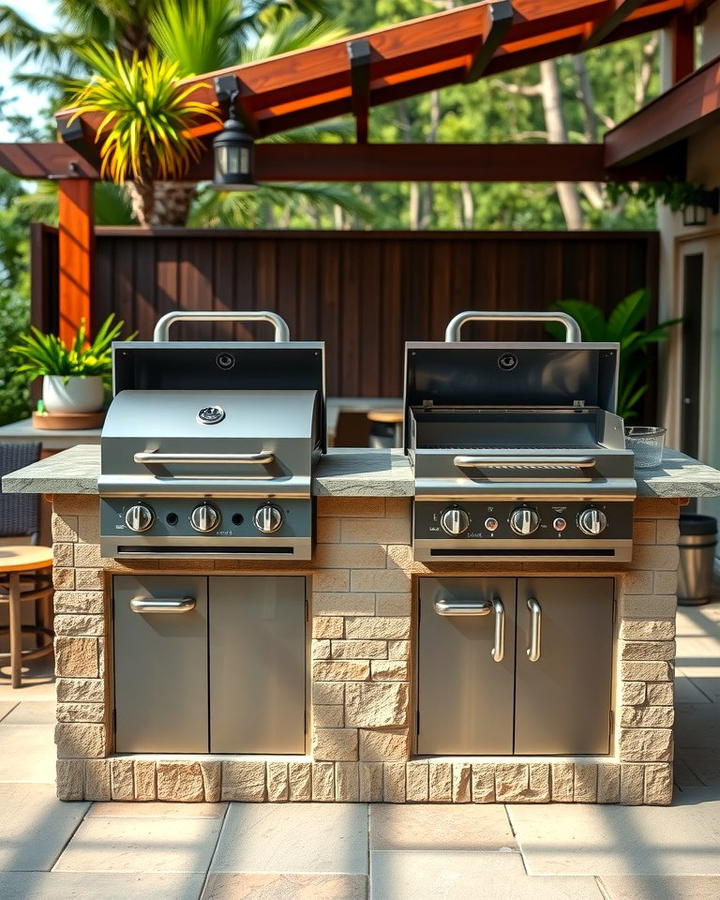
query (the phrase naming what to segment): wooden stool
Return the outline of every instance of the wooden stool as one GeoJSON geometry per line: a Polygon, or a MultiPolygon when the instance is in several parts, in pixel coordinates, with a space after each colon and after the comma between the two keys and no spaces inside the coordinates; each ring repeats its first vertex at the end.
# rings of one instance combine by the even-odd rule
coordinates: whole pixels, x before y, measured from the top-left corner
{"type": "Polygon", "coordinates": [[[368,412],[367,417],[371,424],[371,429],[369,445],[376,448],[400,447],[402,442],[402,428],[404,413],[402,409],[396,408],[377,408],[368,412]]]}
{"type": "Polygon", "coordinates": [[[0,634],[10,634],[10,652],[0,653],[0,660],[10,658],[12,687],[17,688],[21,686],[22,662],[42,657],[51,653],[53,648],[51,620],[52,577],[51,573],[53,558],[51,548],[33,545],[0,545],[0,602],[9,604],[9,627],[0,627],[0,634]],[[33,600],[40,609],[39,624],[23,626],[21,622],[21,603],[33,600]],[[22,632],[36,634],[38,648],[24,650],[22,646],[22,632]]]}

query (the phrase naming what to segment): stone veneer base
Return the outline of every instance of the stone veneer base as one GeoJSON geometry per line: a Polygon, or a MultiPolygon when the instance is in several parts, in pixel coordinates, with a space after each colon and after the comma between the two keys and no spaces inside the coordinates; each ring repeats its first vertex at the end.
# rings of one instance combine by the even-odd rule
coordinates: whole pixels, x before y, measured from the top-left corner
{"type": "Polygon", "coordinates": [[[150,560],[122,564],[100,557],[97,496],[55,495],[53,516],[57,693],[57,784],[60,800],[86,800],[422,802],[583,802],[668,805],[672,797],[673,670],[678,552],[678,499],[640,499],[635,503],[634,559],[628,564],[498,563],[463,564],[414,562],[410,542],[410,500],[375,498],[318,498],[317,545],[313,563],[277,563],[272,570],[261,562],[160,563],[150,560]],[[424,574],[480,575],[484,574],[576,576],[611,575],[616,578],[617,617],[615,639],[614,749],[608,758],[411,758],[411,740],[414,628],[413,579],[424,574]],[[285,758],[148,755],[113,755],[111,726],[110,629],[109,577],[119,573],[181,573],[201,570],[203,574],[302,574],[308,576],[312,619],[312,727],[310,757],[285,758]]]}

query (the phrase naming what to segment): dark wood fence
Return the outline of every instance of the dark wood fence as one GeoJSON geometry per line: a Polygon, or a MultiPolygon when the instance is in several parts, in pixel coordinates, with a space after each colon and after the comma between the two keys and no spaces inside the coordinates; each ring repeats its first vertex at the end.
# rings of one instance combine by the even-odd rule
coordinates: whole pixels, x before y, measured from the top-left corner
{"type": "MultiPolygon", "coordinates": [[[[656,232],[461,232],[264,232],[121,228],[97,228],[97,246],[95,323],[113,310],[144,338],[149,338],[158,316],[175,309],[273,309],[288,321],[294,340],[326,340],[328,393],[345,396],[399,396],[402,392],[402,350],[404,340],[442,339],[446,322],[457,312],[467,308],[541,310],[564,298],[583,298],[607,310],[629,292],[647,285],[657,297],[658,239],[656,232]]],[[[36,225],[33,243],[33,311],[38,325],[52,324],[57,304],[57,282],[36,259],[53,260],[54,231],[36,225]]],[[[540,326],[468,327],[467,338],[537,339],[543,335],[540,326]]],[[[244,328],[179,325],[175,336],[188,339],[248,337],[244,328]]],[[[260,324],[253,327],[253,334],[268,335],[260,324]]]]}

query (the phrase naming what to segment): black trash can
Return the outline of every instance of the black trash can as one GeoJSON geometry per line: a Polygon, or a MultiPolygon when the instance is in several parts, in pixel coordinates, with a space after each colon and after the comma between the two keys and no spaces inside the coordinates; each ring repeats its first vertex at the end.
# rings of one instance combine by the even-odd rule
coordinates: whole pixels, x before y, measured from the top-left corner
{"type": "Polygon", "coordinates": [[[708,602],[711,598],[715,550],[717,543],[717,522],[714,517],[694,514],[681,514],[680,519],[680,535],[679,539],[680,561],[678,576],[678,601],[680,605],[700,605],[708,602]]]}

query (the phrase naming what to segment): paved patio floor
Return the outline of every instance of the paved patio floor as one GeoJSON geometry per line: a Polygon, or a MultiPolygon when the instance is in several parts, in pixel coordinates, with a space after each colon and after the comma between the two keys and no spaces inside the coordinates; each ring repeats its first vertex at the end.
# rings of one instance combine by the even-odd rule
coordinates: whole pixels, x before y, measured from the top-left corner
{"type": "Polygon", "coordinates": [[[577,806],[448,806],[188,804],[59,803],[54,797],[53,688],[51,671],[35,668],[25,688],[10,690],[6,670],[0,674],[0,899],[5,900],[63,900],[75,898],[183,900],[239,898],[321,900],[404,900],[484,898],[543,900],[707,900],[720,897],[720,604],[680,611],[678,619],[676,798],[671,808],[577,806]]]}

